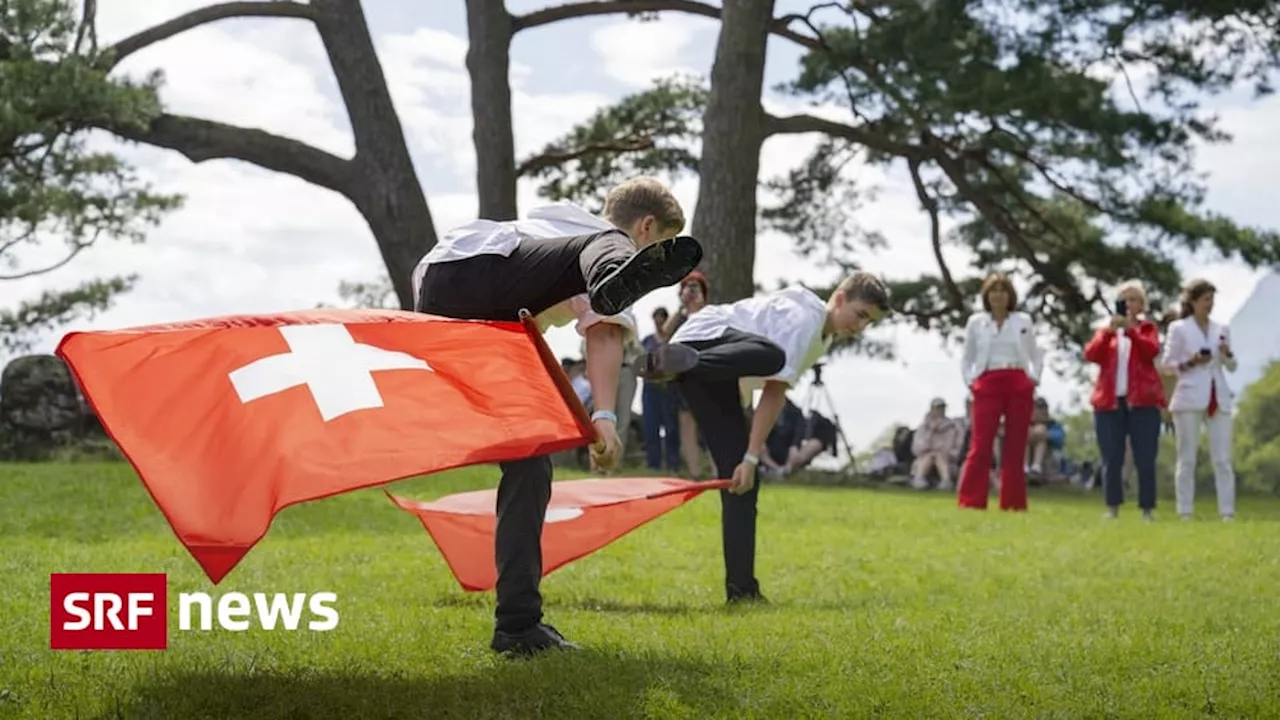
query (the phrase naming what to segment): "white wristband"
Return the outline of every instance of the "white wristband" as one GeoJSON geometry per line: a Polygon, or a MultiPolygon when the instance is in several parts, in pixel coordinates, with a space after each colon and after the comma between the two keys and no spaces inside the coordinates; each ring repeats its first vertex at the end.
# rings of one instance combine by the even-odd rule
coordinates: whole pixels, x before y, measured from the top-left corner
{"type": "Polygon", "coordinates": [[[755,455],[749,452],[744,454],[743,461],[749,463],[754,466],[758,466],[760,459],[755,455]]]}
{"type": "Polygon", "coordinates": [[[617,422],[617,418],[616,414],[610,411],[602,410],[597,410],[591,416],[593,421],[598,420],[607,420],[616,424],[617,422]]]}

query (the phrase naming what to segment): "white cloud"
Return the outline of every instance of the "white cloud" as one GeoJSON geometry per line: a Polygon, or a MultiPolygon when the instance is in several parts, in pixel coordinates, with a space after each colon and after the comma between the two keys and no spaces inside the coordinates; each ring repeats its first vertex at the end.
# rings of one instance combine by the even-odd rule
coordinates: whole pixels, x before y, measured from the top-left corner
{"type": "Polygon", "coordinates": [[[710,68],[691,67],[681,56],[696,35],[712,26],[704,19],[682,15],[672,14],[652,22],[641,22],[624,20],[608,24],[592,33],[590,43],[592,48],[602,58],[604,73],[619,82],[639,88],[649,87],[654,80],[676,74],[710,75],[710,68]]]}

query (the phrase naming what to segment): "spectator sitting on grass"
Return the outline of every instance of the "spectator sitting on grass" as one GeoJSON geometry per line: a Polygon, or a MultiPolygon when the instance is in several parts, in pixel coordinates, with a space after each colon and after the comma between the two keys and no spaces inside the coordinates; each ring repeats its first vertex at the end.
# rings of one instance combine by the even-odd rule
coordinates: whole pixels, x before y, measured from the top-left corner
{"type": "Polygon", "coordinates": [[[811,411],[808,417],[788,399],[766,444],[770,458],[762,458],[762,464],[768,466],[775,477],[785,477],[808,466],[820,454],[827,449],[836,454],[838,431],[834,423],[816,411],[811,411]],[[783,447],[785,441],[786,449],[784,454],[783,447]]]}
{"type": "Polygon", "coordinates": [[[1031,427],[1028,434],[1027,447],[1027,474],[1040,481],[1054,481],[1058,474],[1054,469],[1055,462],[1065,446],[1065,428],[1051,416],[1047,401],[1042,397],[1038,397],[1035,401],[1031,427]],[[1045,471],[1047,463],[1049,470],[1045,471]]]}
{"type": "Polygon", "coordinates": [[[921,425],[915,431],[912,444],[912,451],[915,457],[912,467],[910,486],[921,491],[929,487],[929,478],[935,473],[939,481],[938,486],[939,491],[953,490],[953,468],[956,461],[956,451],[960,444],[958,437],[959,427],[946,415],[947,405],[943,398],[935,398],[921,425]]]}

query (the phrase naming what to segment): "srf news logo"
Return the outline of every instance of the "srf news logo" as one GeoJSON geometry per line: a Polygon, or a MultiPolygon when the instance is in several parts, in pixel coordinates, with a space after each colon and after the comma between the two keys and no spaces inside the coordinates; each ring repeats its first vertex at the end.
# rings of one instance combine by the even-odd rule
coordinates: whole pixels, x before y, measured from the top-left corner
{"type": "MultiPolygon", "coordinates": [[[[67,573],[50,575],[50,644],[54,650],[95,650],[168,649],[168,610],[167,577],[164,573],[67,573]]],[[[247,631],[254,623],[250,618],[256,617],[259,626],[268,630],[283,629],[296,630],[301,626],[304,607],[312,617],[304,626],[310,631],[328,631],[337,627],[340,615],[332,605],[338,599],[333,592],[283,594],[255,593],[252,597],[236,592],[227,593],[215,599],[202,592],[179,594],[179,630],[193,630],[193,617],[197,618],[196,627],[207,632],[215,626],[228,631],[247,631]]]]}

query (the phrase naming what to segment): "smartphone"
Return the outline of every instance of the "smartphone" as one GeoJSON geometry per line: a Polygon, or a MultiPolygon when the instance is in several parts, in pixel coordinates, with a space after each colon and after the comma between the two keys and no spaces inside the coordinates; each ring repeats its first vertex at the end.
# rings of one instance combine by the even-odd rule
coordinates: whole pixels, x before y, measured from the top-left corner
{"type": "Polygon", "coordinates": [[[1207,357],[1212,355],[1211,349],[1207,348],[1201,348],[1199,352],[1199,356],[1207,357]]]}
{"type": "Polygon", "coordinates": [[[1123,299],[1118,299],[1115,304],[1115,311],[1116,315],[1121,316],[1127,316],[1127,301],[1123,299]]]}

